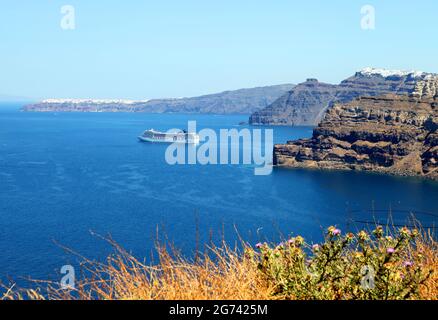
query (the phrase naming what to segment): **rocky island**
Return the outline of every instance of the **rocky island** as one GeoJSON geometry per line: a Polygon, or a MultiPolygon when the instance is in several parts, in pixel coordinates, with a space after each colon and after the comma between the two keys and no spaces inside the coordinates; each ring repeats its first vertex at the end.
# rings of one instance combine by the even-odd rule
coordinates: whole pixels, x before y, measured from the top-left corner
{"type": "Polygon", "coordinates": [[[303,83],[299,84],[279,98],[266,108],[255,112],[250,116],[249,123],[255,125],[284,125],[293,126],[304,125],[313,126],[319,123],[328,109],[335,103],[344,103],[349,102],[361,96],[378,96],[386,94],[391,94],[404,95],[412,93],[418,81],[437,76],[430,73],[411,71],[390,70],[373,68],[365,68],[357,72],[352,76],[344,80],[339,84],[329,84],[320,82],[316,79],[312,78],[303,83]]]}
{"type": "Polygon", "coordinates": [[[135,112],[158,113],[194,113],[217,114],[250,114],[255,111],[264,108],[269,105],[294,86],[291,84],[277,85],[236,90],[188,98],[156,99],[139,101],[129,100],[87,99],[47,99],[40,102],[24,106],[22,110],[28,112],[135,112]]]}
{"type": "Polygon", "coordinates": [[[363,170],[402,175],[427,177],[433,179],[438,179],[438,80],[433,77],[428,77],[424,80],[416,82],[414,89],[409,95],[385,95],[377,97],[361,97],[351,102],[343,103],[336,103],[329,109],[320,124],[314,129],[312,138],[290,141],[285,144],[274,145],[274,165],[297,168],[339,169],[344,170],[363,170]]]}

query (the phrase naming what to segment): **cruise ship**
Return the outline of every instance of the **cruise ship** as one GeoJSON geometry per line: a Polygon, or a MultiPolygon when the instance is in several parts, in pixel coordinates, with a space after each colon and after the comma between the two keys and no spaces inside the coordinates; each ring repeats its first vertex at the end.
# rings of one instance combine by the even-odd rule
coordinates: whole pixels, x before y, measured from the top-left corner
{"type": "Polygon", "coordinates": [[[177,143],[195,144],[199,143],[199,135],[195,133],[189,133],[184,130],[176,132],[165,132],[167,133],[157,131],[153,129],[143,131],[143,134],[138,137],[140,141],[151,142],[177,143]]]}

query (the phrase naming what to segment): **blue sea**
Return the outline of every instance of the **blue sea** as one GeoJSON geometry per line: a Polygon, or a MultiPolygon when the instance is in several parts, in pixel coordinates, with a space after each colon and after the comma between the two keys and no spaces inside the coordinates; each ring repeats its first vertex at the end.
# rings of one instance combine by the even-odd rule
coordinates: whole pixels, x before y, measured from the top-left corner
{"type": "MultiPolygon", "coordinates": [[[[369,173],[282,169],[276,167],[270,176],[256,176],[252,165],[168,165],[164,156],[167,144],[140,143],[136,137],[146,129],[186,128],[188,120],[196,120],[198,129],[255,128],[237,125],[249,117],[242,115],[206,115],[103,113],[19,113],[20,104],[1,104],[0,109],[0,280],[7,281],[8,277],[16,280],[26,277],[38,279],[56,279],[62,266],[66,264],[77,265],[77,259],[63,250],[62,246],[68,247],[88,258],[102,260],[112,251],[110,246],[92,233],[109,236],[135,256],[150,258],[158,232],[161,239],[167,239],[189,256],[195,251],[197,237],[201,245],[212,240],[218,242],[223,238],[233,244],[241,238],[251,244],[261,241],[276,241],[291,234],[302,234],[310,242],[321,241],[322,228],[337,224],[343,231],[364,228],[375,221],[380,223],[407,224],[411,213],[425,226],[432,226],[437,222],[438,204],[438,183],[417,178],[395,177],[369,173]]],[[[274,143],[311,136],[312,127],[274,127],[274,143]]]]}

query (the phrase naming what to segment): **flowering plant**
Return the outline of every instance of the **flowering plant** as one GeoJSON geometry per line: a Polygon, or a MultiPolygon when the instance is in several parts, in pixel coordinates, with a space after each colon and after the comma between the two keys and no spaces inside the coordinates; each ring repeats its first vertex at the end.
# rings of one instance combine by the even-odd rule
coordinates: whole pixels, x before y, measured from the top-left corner
{"type": "Polygon", "coordinates": [[[423,265],[422,256],[415,248],[415,238],[419,235],[418,231],[402,228],[392,236],[388,235],[380,225],[370,233],[363,230],[356,234],[350,233],[343,235],[340,229],[332,226],[327,229],[323,243],[310,245],[306,243],[302,237],[298,236],[273,247],[267,244],[259,245],[252,256],[263,278],[276,288],[275,294],[290,299],[405,299],[418,297],[419,287],[428,279],[432,271],[421,267],[423,265]]]}

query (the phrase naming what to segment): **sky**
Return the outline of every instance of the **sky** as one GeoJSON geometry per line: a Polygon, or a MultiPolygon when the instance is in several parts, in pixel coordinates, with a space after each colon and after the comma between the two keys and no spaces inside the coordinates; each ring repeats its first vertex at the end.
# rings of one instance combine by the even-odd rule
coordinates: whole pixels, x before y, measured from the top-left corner
{"type": "Polygon", "coordinates": [[[370,67],[438,72],[438,48],[436,15],[438,11],[438,0],[407,0],[318,0],[295,1],[223,0],[219,1],[195,0],[126,1],[110,0],[103,1],[77,0],[0,0],[0,96],[35,98],[112,98],[143,99],[194,96],[234,89],[288,83],[300,83],[311,77],[330,83],[337,83],[365,67],[370,67]],[[375,29],[363,29],[361,23],[367,13],[361,13],[361,7],[371,5],[375,10],[375,29]],[[74,9],[74,29],[65,29],[66,15],[60,8],[70,4],[74,9]]]}

